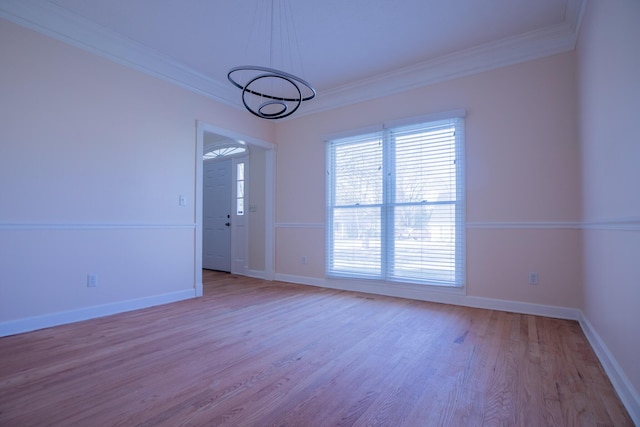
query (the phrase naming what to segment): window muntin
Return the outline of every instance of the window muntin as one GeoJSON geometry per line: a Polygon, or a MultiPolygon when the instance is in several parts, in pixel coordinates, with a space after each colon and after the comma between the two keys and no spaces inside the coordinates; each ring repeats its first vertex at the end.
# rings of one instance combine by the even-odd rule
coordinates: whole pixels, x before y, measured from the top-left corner
{"type": "Polygon", "coordinates": [[[236,215],[240,216],[244,215],[245,209],[245,162],[239,162],[236,166],[236,215]]]}
{"type": "Polygon", "coordinates": [[[247,150],[245,146],[237,145],[232,146],[227,146],[217,147],[206,151],[203,155],[203,160],[209,160],[224,157],[236,155],[240,155],[245,154],[247,150]]]}
{"type": "Polygon", "coordinates": [[[327,272],[328,276],[372,278],[384,280],[452,286],[464,286],[464,245],[463,134],[463,119],[449,119],[387,129],[380,132],[333,140],[328,143],[327,218],[327,272]]]}

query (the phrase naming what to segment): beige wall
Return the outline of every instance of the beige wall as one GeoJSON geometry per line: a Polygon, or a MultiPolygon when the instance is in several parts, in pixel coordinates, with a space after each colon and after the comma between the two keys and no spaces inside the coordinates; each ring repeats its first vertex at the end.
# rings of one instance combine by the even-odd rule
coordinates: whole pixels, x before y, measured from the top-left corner
{"type": "Polygon", "coordinates": [[[636,410],[640,417],[640,364],[637,359],[640,354],[640,208],[640,136],[635,128],[640,108],[640,2],[631,0],[589,2],[578,43],[580,112],[580,129],[582,145],[584,207],[584,219],[588,226],[584,233],[584,314],[624,372],[636,393],[636,410]]]}
{"type": "Polygon", "coordinates": [[[466,110],[466,151],[467,215],[468,295],[546,305],[579,308],[581,303],[580,231],[575,224],[579,221],[581,208],[579,150],[576,122],[576,92],[574,55],[569,53],[516,65],[364,103],[282,123],[278,126],[277,205],[277,272],[286,275],[324,278],[324,255],[325,135],[378,125],[386,121],[462,108],[466,110]],[[540,282],[536,287],[528,284],[529,271],[539,272],[540,282]],[[307,256],[308,265],[301,264],[300,256],[307,256]]]}
{"type": "Polygon", "coordinates": [[[0,323],[100,306],[154,298],[159,300],[194,296],[196,119],[266,140],[273,139],[273,125],[183,89],[0,19],[0,244],[0,323]],[[90,290],[85,284],[89,273],[98,274],[98,287],[90,290]],[[186,196],[186,207],[178,206],[178,195],[186,196]]]}

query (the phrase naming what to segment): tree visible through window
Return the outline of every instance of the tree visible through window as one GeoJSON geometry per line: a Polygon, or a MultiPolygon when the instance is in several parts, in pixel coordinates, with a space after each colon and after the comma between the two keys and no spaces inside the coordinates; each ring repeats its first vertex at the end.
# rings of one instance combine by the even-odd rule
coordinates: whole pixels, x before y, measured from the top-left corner
{"type": "Polygon", "coordinates": [[[463,161],[463,119],[456,118],[387,129],[383,131],[333,140],[328,142],[327,201],[327,274],[331,276],[354,277],[451,286],[464,286],[464,214],[463,161]]]}

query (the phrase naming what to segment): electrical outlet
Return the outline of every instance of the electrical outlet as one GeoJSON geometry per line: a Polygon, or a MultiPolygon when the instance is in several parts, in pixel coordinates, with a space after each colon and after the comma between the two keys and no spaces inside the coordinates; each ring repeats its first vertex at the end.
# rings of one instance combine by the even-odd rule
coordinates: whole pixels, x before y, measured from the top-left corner
{"type": "Polygon", "coordinates": [[[306,265],[308,260],[307,257],[308,256],[302,256],[301,259],[301,264],[306,265]]]}
{"type": "Polygon", "coordinates": [[[531,285],[537,285],[539,281],[539,277],[537,272],[530,272],[529,274],[528,283],[531,285]]]}
{"type": "Polygon", "coordinates": [[[97,274],[89,274],[87,277],[87,287],[97,287],[98,283],[98,281],[97,274]]]}

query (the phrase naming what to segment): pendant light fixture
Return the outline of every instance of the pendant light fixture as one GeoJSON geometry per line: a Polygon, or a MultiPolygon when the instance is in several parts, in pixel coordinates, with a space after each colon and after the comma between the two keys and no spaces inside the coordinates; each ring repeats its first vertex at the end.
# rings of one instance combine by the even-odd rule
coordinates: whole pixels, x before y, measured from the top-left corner
{"type": "MultiPolygon", "coordinates": [[[[233,67],[229,71],[227,77],[232,84],[242,90],[242,102],[246,109],[256,116],[265,119],[280,119],[292,115],[304,101],[312,100],[316,95],[316,91],[310,83],[291,73],[274,68],[274,63],[279,57],[279,65],[284,68],[288,66],[293,70],[296,55],[301,69],[301,61],[293,14],[287,0],[271,0],[269,10],[262,14],[264,21],[268,21],[267,29],[269,44],[269,66],[249,65],[233,67]]],[[[264,4],[264,0],[257,0],[257,8],[264,4]]],[[[258,28],[260,24],[254,22],[253,29],[258,28]]],[[[261,14],[256,9],[255,20],[261,14]]]]}

